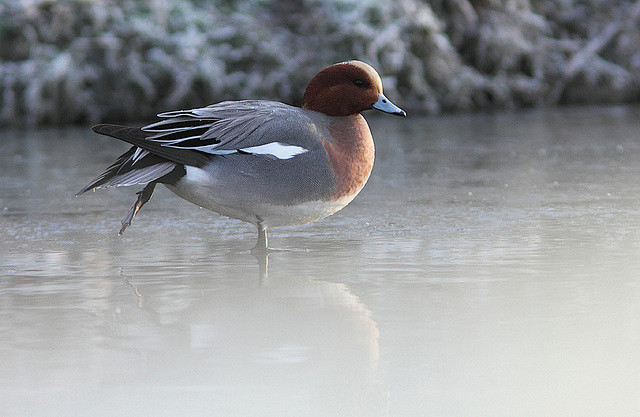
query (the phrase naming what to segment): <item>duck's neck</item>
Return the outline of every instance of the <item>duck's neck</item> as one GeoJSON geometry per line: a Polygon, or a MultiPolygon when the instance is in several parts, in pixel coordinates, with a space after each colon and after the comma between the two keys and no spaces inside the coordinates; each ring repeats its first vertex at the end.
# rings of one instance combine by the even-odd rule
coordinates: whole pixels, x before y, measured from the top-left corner
{"type": "Polygon", "coordinates": [[[332,198],[353,198],[364,186],[372,170],[374,159],[374,146],[373,139],[366,120],[358,113],[358,115],[332,118],[330,126],[331,141],[323,140],[323,144],[336,179],[336,190],[332,198]]]}

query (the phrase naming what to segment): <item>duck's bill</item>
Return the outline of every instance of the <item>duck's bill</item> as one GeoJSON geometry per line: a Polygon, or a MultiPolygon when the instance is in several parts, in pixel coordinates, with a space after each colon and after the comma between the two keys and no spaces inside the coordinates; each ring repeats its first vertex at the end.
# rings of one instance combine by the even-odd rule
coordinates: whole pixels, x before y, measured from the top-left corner
{"type": "Polygon", "coordinates": [[[406,116],[406,112],[398,107],[388,99],[384,95],[380,93],[377,101],[371,106],[375,109],[388,113],[405,117],[406,116]]]}

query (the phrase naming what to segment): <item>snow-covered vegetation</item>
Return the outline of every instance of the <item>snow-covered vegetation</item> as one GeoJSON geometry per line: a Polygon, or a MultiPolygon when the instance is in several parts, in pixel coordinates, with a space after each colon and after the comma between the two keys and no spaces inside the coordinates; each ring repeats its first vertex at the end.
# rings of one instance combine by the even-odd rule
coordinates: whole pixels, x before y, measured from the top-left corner
{"type": "Polygon", "coordinates": [[[146,2],[131,0],[92,1],[6,0],[0,3],[0,124],[55,124],[148,119],[163,110],[202,106],[225,99],[270,98],[298,105],[309,78],[328,64],[355,58],[368,62],[381,72],[387,95],[412,112],[464,111],[491,108],[505,108],[562,103],[608,103],[637,102],[640,95],[640,2],[629,0],[286,0],[276,1],[254,0],[153,0],[146,2]]]}

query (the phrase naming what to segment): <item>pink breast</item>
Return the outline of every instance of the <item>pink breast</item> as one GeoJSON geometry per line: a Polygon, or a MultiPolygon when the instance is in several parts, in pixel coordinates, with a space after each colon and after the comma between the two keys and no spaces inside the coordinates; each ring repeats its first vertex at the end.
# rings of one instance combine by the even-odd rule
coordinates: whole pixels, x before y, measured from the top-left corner
{"type": "Polygon", "coordinates": [[[374,160],[374,143],[367,123],[361,115],[341,117],[334,118],[329,129],[331,136],[331,141],[323,139],[323,145],[328,156],[329,162],[336,179],[336,192],[329,198],[335,200],[357,194],[364,186],[370,175],[374,160]]]}

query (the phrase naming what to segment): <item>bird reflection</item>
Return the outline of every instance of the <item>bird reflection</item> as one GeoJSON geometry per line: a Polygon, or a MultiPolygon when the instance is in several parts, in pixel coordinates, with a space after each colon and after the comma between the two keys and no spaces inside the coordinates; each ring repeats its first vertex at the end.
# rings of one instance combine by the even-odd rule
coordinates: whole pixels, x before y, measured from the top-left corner
{"type": "Polygon", "coordinates": [[[127,348],[136,348],[145,359],[143,374],[159,385],[174,384],[181,379],[191,384],[216,387],[216,401],[225,404],[223,408],[249,410],[265,406],[256,400],[237,405],[232,398],[269,398],[269,406],[286,414],[306,414],[311,408],[323,415],[358,415],[379,416],[386,415],[386,395],[376,376],[378,360],[378,331],[369,311],[344,284],[274,272],[269,275],[268,267],[269,253],[254,254],[258,262],[259,281],[250,286],[242,277],[221,283],[211,279],[203,287],[203,280],[182,278],[180,291],[176,290],[176,283],[168,280],[138,284],[135,277],[125,276],[124,281],[136,297],[136,307],[122,313],[126,327],[116,331],[113,340],[123,340],[127,348]]]}
{"type": "Polygon", "coordinates": [[[268,264],[269,250],[264,250],[257,249],[259,250],[252,250],[251,253],[254,258],[256,258],[258,265],[259,284],[262,285],[267,281],[268,277],[268,264]]]}

